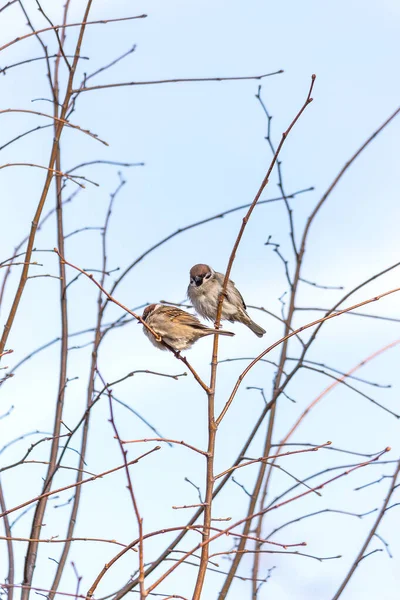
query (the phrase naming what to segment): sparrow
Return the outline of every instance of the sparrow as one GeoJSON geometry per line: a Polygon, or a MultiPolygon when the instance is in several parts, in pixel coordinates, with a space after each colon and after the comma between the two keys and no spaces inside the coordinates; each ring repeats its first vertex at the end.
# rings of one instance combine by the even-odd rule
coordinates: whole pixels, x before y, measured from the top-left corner
{"type": "MultiPolygon", "coordinates": [[[[142,318],[167,345],[177,352],[188,349],[199,339],[206,336],[216,334],[231,336],[236,335],[231,332],[212,329],[201,323],[197,317],[173,306],[157,304],[151,304],[144,309],[142,318]]],[[[168,349],[143,325],[144,332],[154,346],[162,350],[168,349]]]]}
{"type": "MultiPolygon", "coordinates": [[[[196,311],[204,318],[214,321],[216,320],[217,310],[219,297],[222,291],[224,275],[215,271],[209,266],[205,264],[197,264],[190,269],[190,281],[187,292],[188,296],[196,311]]],[[[252,320],[246,311],[246,305],[240,293],[235,286],[234,282],[229,279],[222,307],[221,319],[232,322],[236,321],[242,323],[251,329],[260,338],[267,332],[252,320]]]]}

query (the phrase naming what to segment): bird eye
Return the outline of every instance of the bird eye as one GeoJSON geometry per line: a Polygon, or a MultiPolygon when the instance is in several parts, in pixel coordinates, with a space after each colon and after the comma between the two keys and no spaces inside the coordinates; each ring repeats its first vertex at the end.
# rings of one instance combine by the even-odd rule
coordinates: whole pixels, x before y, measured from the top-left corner
{"type": "Polygon", "coordinates": [[[193,278],[191,278],[190,281],[191,284],[194,284],[195,282],[193,278]]]}
{"type": "Polygon", "coordinates": [[[207,273],[205,276],[205,279],[209,279],[211,277],[211,273],[207,273]]]}

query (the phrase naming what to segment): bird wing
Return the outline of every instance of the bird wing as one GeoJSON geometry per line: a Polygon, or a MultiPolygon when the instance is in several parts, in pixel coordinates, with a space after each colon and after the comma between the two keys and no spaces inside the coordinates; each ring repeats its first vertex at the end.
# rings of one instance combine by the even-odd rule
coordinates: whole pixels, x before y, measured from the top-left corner
{"type": "Polygon", "coordinates": [[[227,288],[227,295],[228,299],[231,303],[235,303],[235,299],[239,299],[241,303],[244,310],[247,308],[243,298],[241,294],[237,288],[235,286],[234,282],[231,280],[229,280],[227,288]]]}
{"type": "MultiPolygon", "coordinates": [[[[238,289],[237,289],[233,280],[229,279],[226,292],[226,296],[228,301],[236,305],[238,300],[242,306],[245,311],[247,308],[243,298],[238,289]]],[[[217,275],[222,287],[225,276],[221,273],[215,273],[216,277],[217,275]]]]}
{"type": "Polygon", "coordinates": [[[202,329],[206,328],[195,316],[180,309],[180,308],[169,306],[163,306],[162,309],[163,312],[171,322],[178,320],[179,324],[191,326],[197,328],[202,329]]]}

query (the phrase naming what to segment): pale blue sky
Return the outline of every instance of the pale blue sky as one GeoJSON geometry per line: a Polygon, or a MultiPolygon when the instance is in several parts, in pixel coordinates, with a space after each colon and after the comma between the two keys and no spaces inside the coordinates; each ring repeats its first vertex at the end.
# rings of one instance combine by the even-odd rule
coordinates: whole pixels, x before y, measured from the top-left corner
{"type": "MultiPolygon", "coordinates": [[[[254,75],[285,69],[283,74],[262,80],[262,96],[273,118],[273,136],[276,143],[306,97],[312,72],[317,75],[313,102],[294,129],[281,154],[286,193],[314,186],[315,190],[292,201],[298,236],[307,216],[348,158],[399,105],[399,4],[393,1],[281,2],[222,0],[215,2],[93,0],[91,20],[148,13],[147,19],[89,27],[85,39],[80,73],[94,71],[137,44],[136,52],[92,83],[172,78],[254,75]]],[[[145,162],[147,166],[121,170],[128,183],[117,198],[110,226],[109,267],[124,267],[159,239],[185,225],[252,200],[271,159],[265,139],[266,120],[255,98],[258,81],[131,87],[83,93],[71,121],[93,131],[110,144],[108,148],[78,132],[63,131],[63,170],[92,159],[145,162]]],[[[322,284],[345,286],[345,291],[398,260],[399,186],[398,162],[400,126],[398,119],[379,136],[345,176],[319,214],[310,235],[303,276],[322,284]]],[[[306,540],[309,554],[344,558],[320,563],[303,557],[264,555],[261,560],[262,569],[277,566],[258,598],[331,600],[372,525],[375,515],[359,520],[341,515],[320,515],[279,532],[274,539],[289,543],[306,540]]],[[[132,307],[162,299],[178,302],[185,297],[189,268],[198,261],[224,271],[244,213],[240,212],[180,235],[142,261],[117,290],[118,300],[132,307]]],[[[392,445],[388,460],[399,455],[399,422],[341,385],[321,403],[299,429],[292,441],[320,443],[330,440],[339,447],[368,453],[392,445]]],[[[291,258],[286,213],[278,202],[257,208],[246,230],[231,274],[248,302],[278,313],[286,282],[276,255],[264,245],[270,234],[287,258],[291,258]]],[[[117,396],[145,415],[165,436],[206,446],[206,400],[190,376],[177,381],[137,376],[115,388],[117,396]]],[[[183,480],[188,476],[204,489],[203,463],[185,448],[164,448],[132,469],[146,530],[185,523],[191,513],[172,511],[170,506],[197,502],[196,491],[183,480]]],[[[29,430],[51,431],[57,385],[58,347],[54,346],[27,363],[2,388],[2,413],[14,404],[12,416],[0,422],[1,440],[8,441],[29,430]]],[[[400,337],[398,323],[343,316],[325,325],[308,357],[346,371],[376,350],[400,337]]],[[[130,541],[137,533],[122,473],[85,486],[76,534],[130,541]]],[[[29,280],[9,342],[15,353],[5,362],[11,367],[33,349],[59,335],[58,284],[51,278],[29,280]]],[[[265,521],[264,534],[285,521],[324,507],[362,513],[381,504],[389,480],[355,493],[353,488],[392,472],[394,465],[369,467],[326,488],[322,498],[308,497],[275,512],[265,521]]],[[[0,171],[3,213],[0,223],[1,261],[11,255],[15,245],[27,232],[44,179],[43,170],[9,168],[0,171]]],[[[107,382],[119,378],[135,368],[180,374],[184,368],[168,353],[157,352],[134,323],[108,335],[98,362],[107,382]]],[[[378,531],[391,544],[392,561],[384,550],[362,562],[343,596],[343,600],[392,600],[400,586],[398,516],[394,508],[378,531]]],[[[262,398],[245,386],[263,386],[269,395],[274,370],[263,362],[249,374],[218,434],[216,471],[230,467],[262,408],[262,398]]],[[[80,172],[100,184],[99,188],[88,185],[65,210],[65,230],[102,225],[110,194],[118,184],[117,167],[90,167],[80,172]]],[[[50,96],[42,62],[15,69],[0,78],[2,109],[12,107],[52,112],[49,102],[31,100],[50,96]]],[[[287,389],[297,404],[281,397],[274,439],[278,442],[308,403],[332,381],[320,375],[302,371],[287,389]]],[[[106,398],[94,409],[87,469],[97,473],[122,463],[109,423],[106,398]]],[[[261,341],[244,328],[234,325],[235,339],[222,341],[220,357],[253,357],[283,334],[278,321],[254,311],[252,316],[269,331],[261,341]]],[[[372,362],[359,375],[380,383],[392,383],[393,389],[359,388],[398,413],[398,347],[372,362]]],[[[65,421],[72,427],[84,409],[90,349],[71,351],[68,376],[81,378],[68,385],[65,421]]],[[[52,134],[45,128],[1,151],[1,163],[26,162],[47,163],[52,134]]],[[[69,290],[71,332],[94,325],[96,288],[82,279],[69,290]]],[[[6,473],[3,480],[9,507],[39,492],[43,473],[37,464],[6,473]]],[[[83,578],[82,592],[117,550],[114,546],[79,544],[70,554],[83,578]]],[[[286,459],[282,464],[301,479],[328,466],[354,464],[355,457],[322,451],[286,459]]],[[[67,258],[85,268],[99,268],[100,236],[89,230],[66,241],[67,258]]],[[[215,504],[215,515],[240,519],[247,507],[248,497],[232,483],[215,504]]],[[[1,145],[24,130],[46,122],[26,115],[1,115],[1,145]]],[[[34,583],[44,588],[51,583],[59,546],[41,547],[34,583]]],[[[344,292],[321,290],[302,284],[297,305],[330,307],[344,292]]],[[[27,31],[17,5],[0,14],[0,38],[4,43],[27,31]]],[[[119,588],[137,567],[126,558],[110,570],[98,592],[99,598],[119,588]]],[[[158,591],[190,597],[195,568],[184,565],[158,591]]],[[[0,54],[0,67],[42,54],[37,41],[31,37],[0,54]]],[[[247,361],[221,365],[217,401],[220,408],[247,361]]],[[[115,408],[122,437],[141,439],[151,432],[123,408],[115,408]]],[[[394,271],[353,296],[354,303],[398,286],[398,273],[394,271]]],[[[211,340],[201,342],[187,355],[203,376],[208,377],[211,340]]],[[[50,502],[43,536],[64,535],[60,512],[66,519],[69,508],[53,509],[50,502]]],[[[400,318],[397,295],[365,308],[366,312],[400,318]]],[[[37,237],[36,248],[55,247],[55,221],[49,221],[37,237]]],[[[210,572],[203,597],[216,600],[224,577],[210,572]]],[[[55,256],[41,253],[34,273],[57,273],[55,256]]],[[[22,455],[35,435],[1,455],[5,465],[22,455]]],[[[232,588],[228,600],[250,598],[250,584],[238,581],[232,588]]],[[[54,22],[60,24],[63,1],[42,2],[54,22]]],[[[291,483],[282,474],[274,475],[271,499],[291,483]]],[[[145,547],[150,561],[168,542],[162,537],[145,547]]],[[[251,488],[257,468],[242,469],[237,479],[251,488]]],[[[69,566],[60,589],[72,593],[76,581],[69,566]]],[[[1,317],[2,326],[18,275],[15,269],[1,317]]],[[[25,4],[37,26],[44,26],[33,0],[25,4]]],[[[278,197],[276,173],[262,198],[278,197]]],[[[299,326],[321,314],[300,311],[295,320],[299,326]]],[[[260,456],[265,426],[251,449],[251,456],[260,456]]],[[[28,535],[28,515],[14,529],[15,535],[28,535]]],[[[83,2],[72,1],[71,18],[79,21],[83,2]]],[[[0,580],[5,578],[5,546],[0,544],[0,580]]],[[[59,475],[57,485],[69,484],[71,472],[59,475]]],[[[131,458],[145,451],[140,443],[128,451],[131,458]]],[[[246,556],[240,574],[248,575],[251,563],[246,556]]],[[[19,569],[25,550],[22,543],[17,547],[19,569]]],[[[77,30],[69,30],[67,38],[72,49],[77,30]]],[[[107,321],[122,314],[110,306],[107,321]]],[[[49,32],[46,39],[55,52],[55,37],[49,32]]],[[[288,354],[296,357],[299,347],[294,341],[288,354]]],[[[385,548],[376,539],[369,549],[385,548]]],[[[49,196],[47,209],[54,205],[54,193],[49,196]]],[[[221,558],[220,566],[225,571],[230,563],[221,558]]]]}

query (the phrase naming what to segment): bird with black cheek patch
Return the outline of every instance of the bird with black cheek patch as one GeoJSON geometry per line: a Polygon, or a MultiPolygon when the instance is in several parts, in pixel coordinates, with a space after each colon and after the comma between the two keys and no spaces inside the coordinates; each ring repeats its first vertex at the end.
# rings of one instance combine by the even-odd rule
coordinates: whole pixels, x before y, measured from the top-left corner
{"type": "MultiPolygon", "coordinates": [[[[197,312],[204,318],[214,321],[216,320],[219,297],[223,288],[224,275],[215,271],[209,266],[205,264],[197,264],[190,269],[190,281],[187,292],[189,298],[197,312]]],[[[227,286],[225,295],[222,307],[221,320],[227,320],[231,322],[238,322],[242,323],[252,330],[260,338],[267,332],[252,320],[246,311],[246,305],[240,293],[235,286],[234,282],[229,280],[227,286]]]]}
{"type": "MultiPolygon", "coordinates": [[[[236,335],[231,332],[212,329],[201,323],[196,316],[190,314],[176,307],[167,305],[155,304],[151,304],[144,309],[142,318],[165,343],[177,352],[188,349],[199,339],[206,336],[216,334],[230,336],[236,335]]],[[[145,334],[153,344],[153,345],[162,350],[168,349],[143,325],[143,330],[145,334]]]]}

